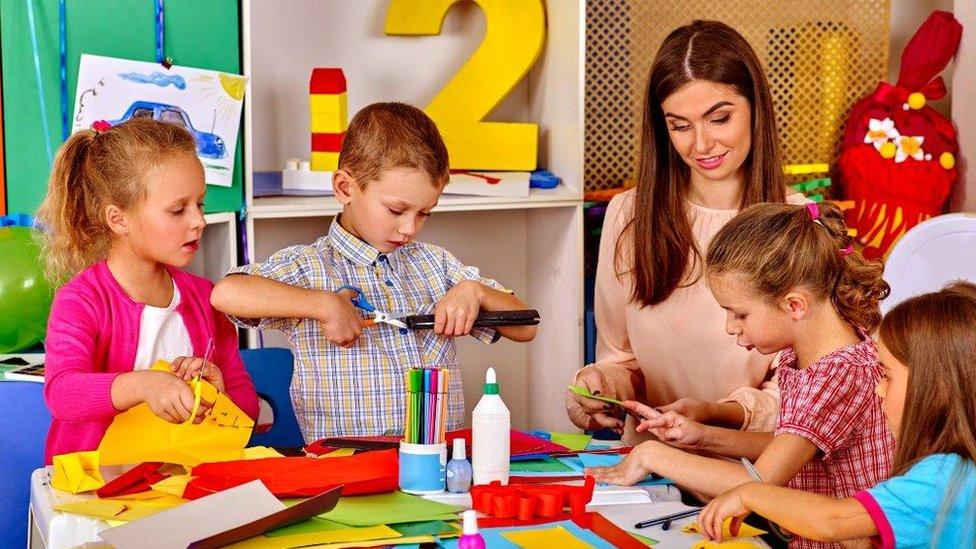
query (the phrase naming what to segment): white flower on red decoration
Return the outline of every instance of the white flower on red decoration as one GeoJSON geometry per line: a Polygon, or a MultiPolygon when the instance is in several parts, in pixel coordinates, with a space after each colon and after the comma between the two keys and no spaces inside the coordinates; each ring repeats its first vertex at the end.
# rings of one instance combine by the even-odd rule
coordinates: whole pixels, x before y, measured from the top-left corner
{"type": "Polygon", "coordinates": [[[876,150],[880,150],[881,146],[889,140],[897,140],[900,136],[892,119],[888,118],[881,120],[871,118],[869,121],[869,127],[864,139],[864,143],[869,144],[873,144],[876,150]]]}
{"type": "Polygon", "coordinates": [[[920,161],[924,159],[924,152],[922,148],[924,137],[920,136],[900,136],[896,139],[897,147],[896,155],[894,159],[896,163],[902,162],[909,157],[915,160],[920,161]]]}

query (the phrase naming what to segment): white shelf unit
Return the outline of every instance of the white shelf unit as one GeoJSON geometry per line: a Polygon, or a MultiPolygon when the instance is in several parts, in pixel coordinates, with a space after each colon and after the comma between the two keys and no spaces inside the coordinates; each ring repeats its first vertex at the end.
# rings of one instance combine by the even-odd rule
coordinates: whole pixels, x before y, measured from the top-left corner
{"type": "Polygon", "coordinates": [[[230,212],[226,213],[205,214],[206,225],[201,241],[201,246],[188,269],[192,273],[205,277],[215,282],[220,280],[233,267],[237,264],[237,221],[235,213],[230,212]]]}
{"type": "MultiPolygon", "coordinates": [[[[547,37],[542,54],[528,74],[487,119],[539,124],[539,164],[555,172],[564,182],[554,190],[533,189],[527,199],[444,196],[418,239],[446,247],[465,263],[480,266],[482,273],[510,287],[542,315],[537,338],[527,345],[503,341],[489,347],[470,339],[458,341],[468,413],[479,399],[486,365],[498,368],[503,395],[511,410],[514,428],[572,429],[564,410],[565,385],[583,360],[583,84],[584,0],[547,0],[547,37]]],[[[340,207],[332,197],[252,197],[253,172],[279,170],[287,158],[309,155],[308,79],[314,67],[341,67],[347,79],[350,117],[363,106],[378,101],[403,101],[422,107],[445,85],[483,40],[486,18],[476,3],[458,3],[446,14],[440,35],[424,37],[385,36],[383,29],[388,1],[380,0],[347,1],[343,0],[244,0],[242,7],[243,67],[250,81],[245,103],[245,174],[247,254],[251,261],[261,261],[283,246],[310,242],[325,233],[340,207]]],[[[281,334],[263,333],[265,346],[287,346],[281,334]]],[[[257,337],[252,332],[248,345],[257,346],[257,337]]]]}

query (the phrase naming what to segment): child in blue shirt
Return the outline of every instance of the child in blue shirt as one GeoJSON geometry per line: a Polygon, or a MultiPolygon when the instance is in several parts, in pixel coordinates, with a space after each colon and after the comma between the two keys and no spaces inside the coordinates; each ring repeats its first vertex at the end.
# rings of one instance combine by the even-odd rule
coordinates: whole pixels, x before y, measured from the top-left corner
{"type": "Polygon", "coordinates": [[[976,547],[976,284],[958,281],[938,292],[921,295],[899,304],[886,315],[880,327],[879,354],[885,373],[876,391],[897,442],[892,478],[849,498],[837,499],[756,482],[738,486],[713,500],[700,514],[699,526],[712,540],[721,538],[723,520],[731,516],[736,521],[753,511],[805,538],[827,541],[840,541],[871,537],[883,548],[976,547]]]}

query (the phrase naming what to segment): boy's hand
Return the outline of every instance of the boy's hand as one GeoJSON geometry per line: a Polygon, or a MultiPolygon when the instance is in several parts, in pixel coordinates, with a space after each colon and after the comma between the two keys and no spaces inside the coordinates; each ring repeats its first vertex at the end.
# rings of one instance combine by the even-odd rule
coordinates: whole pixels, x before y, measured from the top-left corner
{"type": "Polygon", "coordinates": [[[655,441],[646,441],[634,447],[624,460],[612,467],[585,468],[584,474],[593,476],[597,482],[621,485],[633,485],[645,478],[653,472],[650,466],[654,459],[655,445],[661,444],[655,441]]]}
{"type": "MultiPolygon", "coordinates": [[[[141,375],[139,382],[141,400],[146,403],[156,415],[172,423],[184,423],[190,416],[194,402],[194,393],[187,383],[175,375],[164,371],[139,371],[141,375]]],[[[193,423],[200,423],[214,404],[202,399],[193,423]]]]}
{"type": "Polygon", "coordinates": [[[176,358],[170,366],[170,371],[183,380],[188,381],[199,374],[203,380],[204,379],[211,383],[221,393],[225,392],[224,384],[221,371],[215,364],[198,357],[188,357],[182,356],[176,358]]]}
{"type": "Polygon", "coordinates": [[[726,517],[733,517],[730,527],[730,533],[734,536],[738,534],[742,519],[751,512],[742,501],[741,494],[743,487],[748,485],[741,485],[715,498],[704,507],[698,518],[699,531],[709,539],[717,541],[721,541],[723,537],[723,525],[726,517]]]}
{"type": "Polygon", "coordinates": [[[638,432],[647,431],[669,445],[684,450],[698,450],[705,437],[705,430],[703,425],[693,420],[687,418],[673,411],[668,411],[655,417],[643,420],[636,428],[638,432]]]}
{"type": "Polygon", "coordinates": [[[353,346],[361,335],[363,318],[352,303],[352,299],[356,297],[354,293],[344,289],[341,293],[329,292],[322,292],[324,304],[321,308],[322,313],[318,320],[323,324],[323,328],[326,338],[331,342],[337,345],[348,348],[353,346]]]}
{"type": "Polygon", "coordinates": [[[434,310],[435,321],[433,330],[435,334],[449,337],[466,335],[470,333],[480,311],[484,295],[484,286],[476,281],[465,280],[452,287],[437,304],[434,310]]]}

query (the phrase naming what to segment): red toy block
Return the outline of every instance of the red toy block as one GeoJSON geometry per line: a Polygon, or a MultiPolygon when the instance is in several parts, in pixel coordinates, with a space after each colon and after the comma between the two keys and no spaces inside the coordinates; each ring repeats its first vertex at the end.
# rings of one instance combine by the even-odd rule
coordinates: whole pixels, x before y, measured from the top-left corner
{"type": "Polygon", "coordinates": [[[347,86],[343,71],[338,68],[315,68],[312,72],[309,85],[309,92],[312,94],[339,94],[347,91],[347,86]]]}
{"type": "Polygon", "coordinates": [[[336,134],[324,133],[311,133],[311,151],[320,152],[340,152],[343,139],[344,140],[345,132],[336,134]]]}

